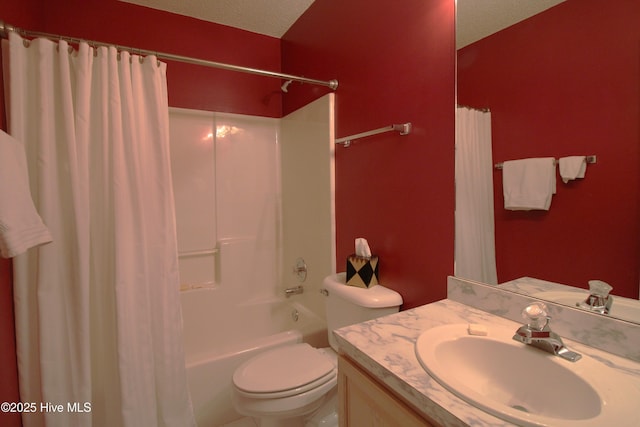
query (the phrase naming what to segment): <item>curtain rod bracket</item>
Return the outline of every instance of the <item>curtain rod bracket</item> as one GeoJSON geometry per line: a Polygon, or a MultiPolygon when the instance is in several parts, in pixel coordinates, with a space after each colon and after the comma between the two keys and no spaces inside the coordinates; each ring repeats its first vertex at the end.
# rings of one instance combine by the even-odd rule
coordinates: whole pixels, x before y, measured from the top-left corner
{"type": "Polygon", "coordinates": [[[12,26],[8,24],[7,24],[2,20],[0,20],[0,36],[3,37],[7,37],[8,33],[16,31],[16,29],[12,26]]]}
{"type": "Polygon", "coordinates": [[[412,124],[410,123],[405,123],[403,124],[394,124],[393,126],[393,130],[397,131],[402,135],[406,135],[410,133],[412,128],[412,124]]]}

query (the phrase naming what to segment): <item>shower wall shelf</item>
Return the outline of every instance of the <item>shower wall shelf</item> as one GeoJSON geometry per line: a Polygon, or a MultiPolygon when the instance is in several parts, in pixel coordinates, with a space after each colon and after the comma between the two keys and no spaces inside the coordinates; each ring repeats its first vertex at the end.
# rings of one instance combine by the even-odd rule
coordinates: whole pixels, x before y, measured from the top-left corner
{"type": "Polygon", "coordinates": [[[220,250],[217,248],[213,248],[209,249],[200,250],[186,251],[182,251],[178,252],[178,257],[181,258],[199,257],[213,255],[217,254],[220,250]]]}
{"type": "Polygon", "coordinates": [[[412,124],[408,122],[409,123],[397,124],[393,124],[389,126],[360,133],[349,136],[335,139],[335,144],[341,144],[345,147],[349,147],[353,140],[371,136],[387,132],[396,131],[400,133],[400,135],[406,135],[410,133],[412,129],[412,124]]]}

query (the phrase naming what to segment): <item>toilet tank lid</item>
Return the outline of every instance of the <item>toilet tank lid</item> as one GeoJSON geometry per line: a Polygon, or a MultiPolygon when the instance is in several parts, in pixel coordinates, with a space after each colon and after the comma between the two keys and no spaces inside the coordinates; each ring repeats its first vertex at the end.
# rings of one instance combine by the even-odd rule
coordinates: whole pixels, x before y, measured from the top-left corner
{"type": "Polygon", "coordinates": [[[346,273],[342,272],[328,276],[324,279],[323,283],[329,292],[334,292],[342,298],[359,306],[370,308],[383,308],[400,306],[403,301],[401,295],[397,292],[381,285],[376,285],[370,288],[362,288],[346,285],[346,273]]]}

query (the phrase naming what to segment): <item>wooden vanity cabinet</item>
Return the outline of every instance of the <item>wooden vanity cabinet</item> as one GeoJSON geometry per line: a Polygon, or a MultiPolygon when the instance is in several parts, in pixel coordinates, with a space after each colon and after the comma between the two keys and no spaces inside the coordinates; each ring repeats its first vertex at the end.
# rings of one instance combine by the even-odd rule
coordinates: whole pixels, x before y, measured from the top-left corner
{"type": "Polygon", "coordinates": [[[428,421],[367,373],[347,358],[340,355],[338,361],[339,423],[340,427],[423,427],[428,426],[435,427],[435,425],[428,421]]]}

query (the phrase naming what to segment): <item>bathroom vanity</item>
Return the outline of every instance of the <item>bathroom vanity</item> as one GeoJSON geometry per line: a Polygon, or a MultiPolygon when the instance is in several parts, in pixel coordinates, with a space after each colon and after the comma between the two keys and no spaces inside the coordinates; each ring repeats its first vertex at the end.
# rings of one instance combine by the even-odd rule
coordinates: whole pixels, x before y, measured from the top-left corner
{"type": "MultiPolygon", "coordinates": [[[[416,341],[427,330],[450,324],[473,324],[486,326],[491,334],[491,327],[507,328],[515,332],[522,323],[508,318],[511,311],[518,313],[533,298],[511,301],[518,309],[505,308],[500,305],[511,299],[511,295],[498,293],[485,301],[489,306],[486,311],[451,299],[463,294],[469,299],[476,293],[481,295],[484,290],[474,291],[472,282],[450,277],[449,299],[340,329],[334,332],[340,347],[339,374],[340,417],[342,426],[369,425],[396,426],[505,426],[516,425],[477,407],[450,391],[430,375],[421,364],[416,354],[416,341]],[[458,288],[451,291],[452,280],[458,288]]],[[[634,357],[624,357],[576,341],[562,332],[568,328],[561,312],[574,309],[552,307],[551,327],[558,326],[558,331],[569,348],[624,377],[626,383],[640,393],[640,361],[634,357]]],[[[625,355],[637,352],[640,345],[638,338],[640,332],[621,325],[623,331],[615,334],[623,347],[619,352],[625,355]]],[[[640,412],[633,410],[624,422],[629,425],[640,425],[640,412]]],[[[637,402],[621,402],[633,409],[637,402]]],[[[475,302],[485,299],[476,295],[475,302]]],[[[603,331],[594,331],[594,338],[603,331]]]]}
{"type": "Polygon", "coordinates": [[[340,356],[338,360],[338,392],[340,397],[339,412],[340,425],[344,427],[377,426],[392,426],[417,427],[432,426],[433,424],[417,411],[412,408],[388,388],[346,357],[340,356]]]}

